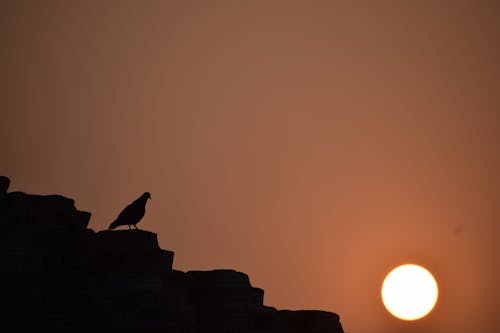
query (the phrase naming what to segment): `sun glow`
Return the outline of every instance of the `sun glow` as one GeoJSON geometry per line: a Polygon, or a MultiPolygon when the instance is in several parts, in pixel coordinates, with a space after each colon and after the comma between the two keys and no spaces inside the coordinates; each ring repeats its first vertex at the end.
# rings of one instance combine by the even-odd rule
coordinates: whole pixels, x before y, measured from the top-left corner
{"type": "Polygon", "coordinates": [[[437,301],[438,295],[438,287],[436,281],[431,273],[421,266],[410,264],[397,267],[388,274],[383,283],[381,291],[382,300],[387,310],[396,317],[403,320],[414,320],[419,319],[427,315],[434,307],[437,301]]]}

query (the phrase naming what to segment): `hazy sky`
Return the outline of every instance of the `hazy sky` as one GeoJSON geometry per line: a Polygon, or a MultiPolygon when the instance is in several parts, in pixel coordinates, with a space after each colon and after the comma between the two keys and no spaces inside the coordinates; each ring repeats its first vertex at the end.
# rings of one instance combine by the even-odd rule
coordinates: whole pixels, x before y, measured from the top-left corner
{"type": "Polygon", "coordinates": [[[161,247],[175,251],[174,267],[179,270],[233,268],[248,273],[254,286],[265,289],[265,303],[279,308],[328,310],[339,313],[346,332],[395,333],[500,332],[500,269],[500,6],[493,1],[157,1],[0,1],[0,173],[12,179],[11,189],[35,193],[59,193],[76,199],[77,208],[93,212],[90,228],[104,230],[125,205],[147,190],[153,194],[141,227],[158,233],[161,247]],[[386,273],[396,265],[410,262],[424,265],[436,275],[441,292],[437,307],[429,317],[414,323],[404,323],[388,315],[379,299],[380,286],[386,273]]]}

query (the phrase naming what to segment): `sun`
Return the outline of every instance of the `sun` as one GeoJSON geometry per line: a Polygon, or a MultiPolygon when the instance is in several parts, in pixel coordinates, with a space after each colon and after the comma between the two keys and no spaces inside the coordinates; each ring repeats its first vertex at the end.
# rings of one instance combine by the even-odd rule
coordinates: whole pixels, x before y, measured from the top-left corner
{"type": "Polygon", "coordinates": [[[420,266],[412,264],[406,264],[393,269],[386,277],[382,285],[381,294],[384,305],[389,312],[396,317],[403,320],[416,320],[422,318],[432,311],[438,299],[438,288],[437,283],[432,274],[427,270],[420,266]]]}

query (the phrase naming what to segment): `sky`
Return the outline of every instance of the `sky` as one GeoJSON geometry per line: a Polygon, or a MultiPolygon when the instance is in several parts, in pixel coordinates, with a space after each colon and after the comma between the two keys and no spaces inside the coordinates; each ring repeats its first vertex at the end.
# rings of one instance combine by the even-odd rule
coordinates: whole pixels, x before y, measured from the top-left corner
{"type": "Polygon", "coordinates": [[[75,199],[77,208],[93,212],[89,227],[103,231],[125,206],[145,191],[152,192],[146,214],[139,227],[157,233],[161,247],[175,252],[174,268],[181,270],[232,268],[249,274],[252,284],[265,290],[265,304],[282,309],[320,309],[339,313],[345,332],[402,333],[500,332],[500,277],[500,7],[496,1],[69,1],[0,1],[0,174],[11,177],[11,190],[42,194],[58,193],[75,199]],[[403,322],[391,316],[381,304],[380,289],[384,276],[395,266],[406,263],[421,264],[433,273],[440,287],[439,303],[429,316],[415,322],[403,322]]]}

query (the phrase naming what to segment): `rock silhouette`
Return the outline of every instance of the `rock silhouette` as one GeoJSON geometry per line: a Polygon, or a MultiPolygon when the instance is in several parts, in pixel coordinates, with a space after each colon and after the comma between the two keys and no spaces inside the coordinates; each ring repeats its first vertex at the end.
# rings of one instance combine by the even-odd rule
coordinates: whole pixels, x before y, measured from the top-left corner
{"type": "Polygon", "coordinates": [[[0,176],[0,196],[2,196],[6,195],[8,187],[9,187],[10,183],[10,179],[4,176],[0,176]]]}
{"type": "Polygon", "coordinates": [[[32,195],[19,192],[8,193],[6,186],[4,195],[0,197],[0,312],[2,316],[0,327],[1,332],[101,332],[112,333],[117,332],[221,333],[344,333],[337,314],[320,311],[282,311],[263,305],[264,291],[251,285],[247,275],[233,270],[193,271],[184,272],[172,269],[174,253],[160,248],[155,233],[140,230],[94,231],[87,228],[91,214],[76,209],[73,200],[58,195],[44,196],[32,195]]]}
{"type": "Polygon", "coordinates": [[[119,226],[124,225],[128,225],[130,230],[132,224],[137,230],[136,224],[140,222],[143,217],[145,213],[145,208],[147,201],[151,196],[149,192],[145,192],[137,199],[133,202],[127,206],[125,208],[119,215],[115,221],[110,224],[109,229],[114,229],[119,226]]]}

